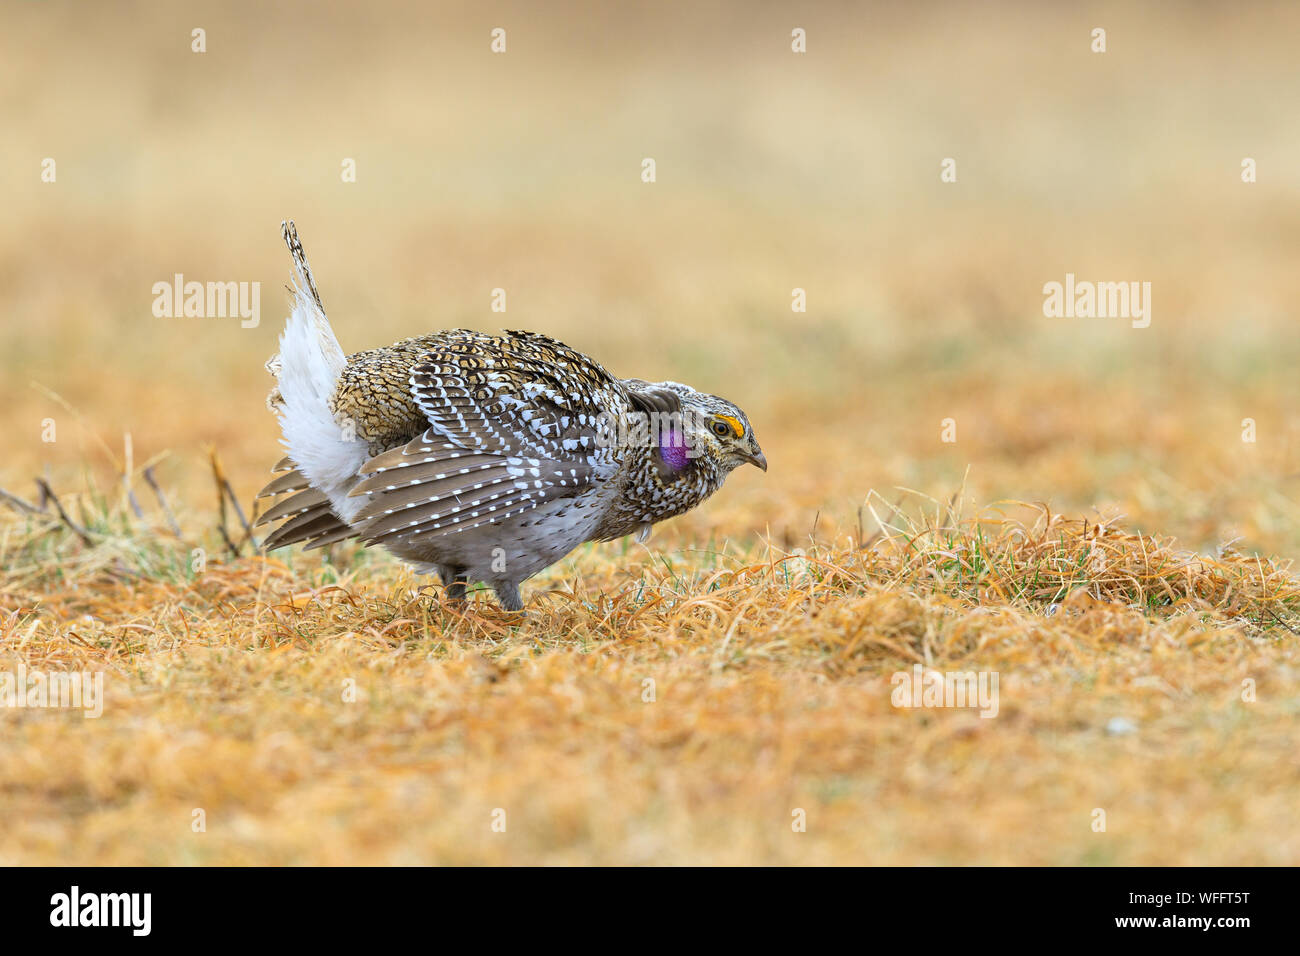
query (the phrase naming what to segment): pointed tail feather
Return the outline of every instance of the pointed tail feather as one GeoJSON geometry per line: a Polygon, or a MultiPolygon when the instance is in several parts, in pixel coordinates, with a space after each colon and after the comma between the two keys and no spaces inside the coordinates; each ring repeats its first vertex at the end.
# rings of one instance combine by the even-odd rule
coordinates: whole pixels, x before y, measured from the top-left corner
{"type": "MultiPolygon", "coordinates": [[[[285,446],[293,463],[313,489],[317,489],[335,505],[336,513],[345,516],[358,507],[356,501],[346,501],[348,491],[357,478],[357,470],[368,455],[367,445],[340,426],[330,406],[346,357],[327,318],[294,223],[288,219],[282,223],[282,234],[295,264],[292,310],[281,335],[279,353],[266,365],[278,380],[269,402],[279,418],[285,446]]],[[[292,478],[273,484],[276,490],[287,490],[292,478]]]]}

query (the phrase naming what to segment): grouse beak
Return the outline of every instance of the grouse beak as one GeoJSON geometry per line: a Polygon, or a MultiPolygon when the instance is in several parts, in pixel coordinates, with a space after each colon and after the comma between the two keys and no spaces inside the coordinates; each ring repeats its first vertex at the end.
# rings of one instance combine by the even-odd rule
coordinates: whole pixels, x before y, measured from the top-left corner
{"type": "Polygon", "coordinates": [[[746,461],[754,465],[759,468],[765,473],[768,468],[768,463],[766,457],[760,450],[753,454],[745,454],[741,456],[746,461]]]}

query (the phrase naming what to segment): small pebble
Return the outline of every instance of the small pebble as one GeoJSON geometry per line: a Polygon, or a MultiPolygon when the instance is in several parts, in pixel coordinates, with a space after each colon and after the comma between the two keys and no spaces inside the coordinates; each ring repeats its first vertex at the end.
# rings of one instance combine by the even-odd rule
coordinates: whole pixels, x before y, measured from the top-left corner
{"type": "Polygon", "coordinates": [[[1109,720],[1106,726],[1106,730],[1107,734],[1116,736],[1132,734],[1136,732],[1137,728],[1136,724],[1132,721],[1126,718],[1120,717],[1114,717],[1109,720]]]}

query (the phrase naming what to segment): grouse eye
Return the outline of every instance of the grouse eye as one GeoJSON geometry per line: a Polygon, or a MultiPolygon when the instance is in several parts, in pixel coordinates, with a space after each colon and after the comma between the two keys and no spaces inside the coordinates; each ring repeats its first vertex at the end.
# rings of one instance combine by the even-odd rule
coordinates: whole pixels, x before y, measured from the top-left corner
{"type": "Polygon", "coordinates": [[[719,437],[729,437],[733,432],[732,428],[728,423],[721,421],[714,421],[711,426],[713,433],[719,437]]]}

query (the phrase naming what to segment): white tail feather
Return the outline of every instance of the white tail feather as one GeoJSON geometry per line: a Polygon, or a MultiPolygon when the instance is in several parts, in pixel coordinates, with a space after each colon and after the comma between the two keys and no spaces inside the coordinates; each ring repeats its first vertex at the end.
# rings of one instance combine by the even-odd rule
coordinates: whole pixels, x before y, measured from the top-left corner
{"type": "Polygon", "coordinates": [[[364,499],[346,496],[368,454],[368,445],[338,424],[329,403],[347,359],[325,314],[293,222],[283,224],[283,233],[294,259],[296,272],[292,310],[280,339],[280,353],[267,364],[278,379],[278,399],[273,403],[281,424],[284,444],[295,464],[311,484],[329,497],[336,513],[345,520],[362,506],[364,499]]]}

